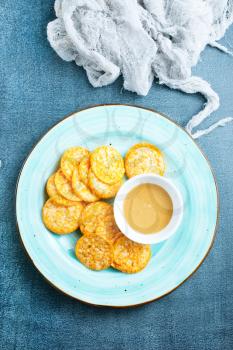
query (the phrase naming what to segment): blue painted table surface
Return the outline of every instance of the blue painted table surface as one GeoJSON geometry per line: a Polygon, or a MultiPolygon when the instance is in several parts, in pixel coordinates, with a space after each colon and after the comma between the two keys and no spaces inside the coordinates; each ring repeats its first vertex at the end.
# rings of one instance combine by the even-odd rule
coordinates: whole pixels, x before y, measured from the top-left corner
{"type": "MultiPolygon", "coordinates": [[[[46,39],[46,24],[55,17],[53,9],[53,0],[41,1],[6,1],[0,4],[1,27],[0,44],[0,155],[1,163],[0,176],[0,349],[83,349],[129,350],[156,349],[174,350],[179,349],[220,349],[229,350],[233,348],[233,207],[232,203],[233,173],[233,123],[224,128],[220,128],[198,141],[210,161],[215,172],[219,188],[221,209],[219,227],[214,246],[208,257],[195,275],[173,293],[158,301],[141,307],[129,309],[111,309],[88,306],[64,296],[47,284],[29,261],[20,244],[15,219],[15,185],[23,161],[33,146],[48,129],[66,115],[80,108],[95,104],[108,103],[129,103],[154,108],[166,114],[184,126],[191,116],[202,108],[204,100],[200,95],[188,95],[154,84],[148,96],[144,97],[125,91],[121,92],[122,82],[121,77],[111,86],[95,89],[88,82],[84,71],[73,63],[68,63],[61,60],[51,48],[46,39]]],[[[200,62],[192,71],[209,81],[220,96],[221,106],[203,126],[224,117],[233,115],[233,58],[212,48],[208,48],[202,53],[200,62]]],[[[233,26],[227,32],[222,42],[233,49],[233,26]]]]}

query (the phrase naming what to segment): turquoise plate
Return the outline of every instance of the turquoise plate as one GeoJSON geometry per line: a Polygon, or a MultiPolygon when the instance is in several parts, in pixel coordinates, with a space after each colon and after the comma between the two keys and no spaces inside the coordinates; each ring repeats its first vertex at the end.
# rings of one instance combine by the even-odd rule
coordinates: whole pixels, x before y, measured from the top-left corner
{"type": "Polygon", "coordinates": [[[139,107],[124,105],[104,105],[90,108],[77,112],[66,118],[53,127],[37,144],[28,157],[23,167],[18,181],[16,201],[16,209],[18,225],[23,244],[33,263],[40,272],[52,285],[68,295],[87,303],[117,307],[124,307],[142,304],[155,300],[171,292],[184,282],[201,264],[211,248],[214,239],[218,212],[218,199],[215,180],[210,167],[205,157],[193,139],[180,127],[166,117],[157,112],[139,107]],[[155,144],[164,152],[167,167],[165,176],[171,178],[182,193],[184,202],[184,213],[182,223],[173,237],[162,243],[151,246],[153,254],[148,266],[142,271],[136,274],[125,274],[110,268],[104,271],[98,272],[89,270],[75,258],[74,247],[80,232],[62,236],[55,235],[48,231],[43,224],[41,216],[41,209],[46,198],[45,191],[45,185],[48,178],[57,168],[60,156],[68,147],[79,145],[87,147],[91,150],[100,145],[111,145],[115,147],[124,155],[130,146],[143,140],[155,144]]]}

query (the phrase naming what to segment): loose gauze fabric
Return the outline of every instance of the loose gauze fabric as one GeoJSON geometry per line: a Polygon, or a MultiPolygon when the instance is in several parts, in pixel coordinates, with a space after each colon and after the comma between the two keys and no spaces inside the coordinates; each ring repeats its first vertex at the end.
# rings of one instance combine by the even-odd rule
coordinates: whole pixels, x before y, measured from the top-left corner
{"type": "Polygon", "coordinates": [[[193,131],[203,120],[219,107],[219,97],[207,82],[199,77],[192,76],[191,68],[197,64],[200,54],[207,44],[229,53],[227,49],[216,42],[224,35],[226,29],[233,21],[233,0],[78,0],[55,0],[56,19],[48,24],[47,33],[50,44],[60,57],[67,61],[74,61],[85,69],[90,83],[95,87],[100,87],[113,83],[122,73],[124,81],[124,88],[144,96],[148,94],[155,76],[160,83],[187,93],[201,93],[206,99],[206,103],[203,109],[188,122],[186,129],[193,137],[197,138],[208,133],[218,126],[222,126],[233,119],[229,118],[222,119],[205,130],[193,131]]]}

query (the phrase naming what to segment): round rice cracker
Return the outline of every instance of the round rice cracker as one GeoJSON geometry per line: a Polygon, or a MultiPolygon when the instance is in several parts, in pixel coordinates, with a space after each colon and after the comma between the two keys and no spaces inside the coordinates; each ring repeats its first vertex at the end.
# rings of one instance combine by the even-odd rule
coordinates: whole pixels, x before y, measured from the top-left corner
{"type": "Polygon", "coordinates": [[[77,167],[75,167],[73,171],[72,182],[72,187],[76,195],[84,201],[89,203],[98,201],[100,199],[96,195],[92,193],[88,187],[80,180],[79,171],[77,167]]]}
{"type": "MultiPolygon", "coordinates": [[[[58,194],[52,197],[50,197],[52,202],[58,205],[69,207],[70,206],[74,206],[79,204],[81,202],[79,201],[72,201],[65,198],[58,194]]],[[[85,206],[85,203],[82,204],[85,206]]]]}
{"type": "Polygon", "coordinates": [[[90,269],[95,270],[103,270],[109,268],[111,265],[113,257],[113,252],[111,244],[101,237],[97,235],[93,234],[91,235],[87,235],[80,238],[77,242],[75,249],[75,253],[80,262],[90,269]]]}
{"type": "Polygon", "coordinates": [[[42,212],[42,218],[45,225],[49,230],[57,234],[66,234],[71,233],[78,229],[80,221],[82,211],[84,207],[81,201],[74,206],[69,206],[69,207],[58,205],[53,202],[52,197],[46,201],[43,207],[42,212]]]}
{"type": "Polygon", "coordinates": [[[152,173],[158,174],[162,176],[165,171],[165,165],[163,156],[161,152],[158,148],[151,144],[147,143],[141,143],[137,144],[130,148],[126,155],[125,160],[125,165],[126,175],[130,178],[139,174],[152,173]]]}
{"type": "Polygon", "coordinates": [[[91,234],[96,232],[96,228],[101,225],[101,220],[102,222],[104,218],[109,215],[113,215],[113,207],[109,204],[105,202],[99,201],[97,202],[88,204],[83,211],[81,218],[80,229],[83,234],[91,234]]]}
{"type": "Polygon", "coordinates": [[[86,157],[83,157],[79,164],[78,168],[79,172],[80,179],[87,187],[88,185],[88,174],[90,166],[90,157],[88,156],[84,156],[86,157]]]}
{"type": "Polygon", "coordinates": [[[61,159],[60,165],[62,170],[64,174],[68,180],[71,180],[73,172],[75,166],[77,166],[83,157],[89,155],[89,151],[85,148],[80,146],[76,147],[69,148],[67,151],[65,151],[61,159]]]}
{"type": "Polygon", "coordinates": [[[77,202],[82,200],[74,193],[70,181],[66,178],[61,169],[59,169],[56,174],[55,177],[55,185],[59,194],[65,198],[72,201],[76,201],[77,202]]]}
{"type": "Polygon", "coordinates": [[[116,224],[115,219],[113,214],[112,214],[105,216],[99,223],[96,228],[95,234],[99,235],[110,243],[113,244],[118,238],[122,236],[122,234],[116,224]]]}
{"type": "Polygon", "coordinates": [[[114,197],[118,191],[122,184],[122,180],[121,180],[115,184],[112,185],[106,184],[99,180],[95,175],[91,169],[89,170],[88,179],[88,183],[91,190],[94,194],[100,198],[106,199],[114,197]]]}
{"type": "Polygon", "coordinates": [[[55,177],[56,173],[55,173],[51,175],[47,181],[46,186],[46,191],[49,197],[54,197],[52,196],[58,195],[58,192],[55,185],[55,177]]]}
{"type": "Polygon", "coordinates": [[[114,252],[112,266],[117,269],[123,272],[128,273],[135,273],[140,271],[145,268],[149,261],[151,256],[151,251],[149,245],[141,244],[129,240],[126,236],[122,236],[115,242],[113,250],[114,252]]]}
{"type": "Polygon", "coordinates": [[[114,148],[110,146],[102,146],[97,148],[96,148],[90,156],[91,168],[94,173],[99,180],[107,184],[111,185],[119,182],[122,178],[125,172],[123,159],[120,153],[114,148]]]}

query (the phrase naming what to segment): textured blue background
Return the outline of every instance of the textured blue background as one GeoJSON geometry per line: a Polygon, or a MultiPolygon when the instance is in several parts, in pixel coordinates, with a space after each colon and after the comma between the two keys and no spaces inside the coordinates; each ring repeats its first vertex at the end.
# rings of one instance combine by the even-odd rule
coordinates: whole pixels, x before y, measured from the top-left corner
{"type": "MultiPolygon", "coordinates": [[[[20,245],[15,221],[14,204],[15,186],[18,174],[25,158],[32,147],[45,132],[65,115],[80,108],[99,103],[130,103],[154,108],[170,116],[182,125],[186,124],[191,115],[199,110],[204,100],[198,95],[189,96],[155,84],[147,97],[140,97],[125,91],[121,92],[122,82],[121,78],[111,86],[99,89],[92,88],[87,81],[84,71],[73,64],[62,61],[50,47],[46,39],[46,23],[54,18],[53,0],[15,1],[6,0],[0,4],[0,119],[0,157],[2,164],[0,171],[0,345],[2,349],[107,349],[135,349],[163,349],[167,350],[218,349],[229,350],[233,348],[233,246],[232,229],[233,207],[232,203],[233,171],[232,143],[233,123],[203,138],[198,142],[210,160],[217,178],[220,194],[221,208],[220,223],[216,240],[210,255],[195,275],[177,290],[165,298],[151,304],[132,309],[107,309],[88,306],[64,296],[48,285],[30,263],[20,245]]],[[[208,80],[221,97],[221,108],[211,117],[214,121],[220,117],[233,115],[233,58],[211,48],[207,48],[194,72],[208,80]]],[[[230,28],[222,42],[233,47],[233,28],[230,28]]]]}

